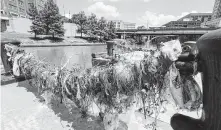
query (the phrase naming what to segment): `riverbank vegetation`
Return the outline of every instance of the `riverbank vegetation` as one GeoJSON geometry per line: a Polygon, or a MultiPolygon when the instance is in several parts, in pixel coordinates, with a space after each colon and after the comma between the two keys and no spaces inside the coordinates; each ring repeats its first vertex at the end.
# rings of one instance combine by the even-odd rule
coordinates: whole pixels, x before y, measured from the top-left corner
{"type": "Polygon", "coordinates": [[[70,99],[81,111],[82,117],[86,117],[91,114],[91,110],[96,106],[99,113],[97,116],[100,116],[103,121],[104,126],[106,130],[116,130],[119,126],[119,120],[118,116],[126,112],[133,115],[137,109],[145,116],[155,116],[155,120],[151,125],[147,125],[152,129],[156,129],[156,122],[164,102],[169,101],[167,97],[168,95],[167,91],[170,90],[177,105],[182,108],[191,108],[198,109],[202,99],[196,93],[194,85],[193,78],[183,78],[179,73],[174,62],[182,51],[179,40],[173,40],[171,41],[160,44],[163,46],[148,48],[152,50],[143,49],[139,51],[136,51],[131,48],[126,48],[123,46],[116,46],[123,51],[118,57],[113,57],[116,62],[100,66],[95,66],[91,68],[84,69],[74,66],[70,69],[65,68],[69,61],[61,67],[52,66],[46,62],[40,61],[31,54],[25,52],[19,48],[8,45],[4,46],[8,52],[7,54],[13,62],[13,74],[17,76],[24,76],[28,78],[32,78],[30,85],[37,88],[40,95],[49,92],[53,95],[49,98],[54,98],[63,104],[66,99],[70,99]],[[194,93],[191,93],[189,89],[190,87],[194,93]],[[186,95],[182,93],[185,91],[186,95]]]}
{"type": "Polygon", "coordinates": [[[158,50],[153,54],[146,52],[135,52],[128,55],[124,56],[125,60],[122,59],[114,65],[99,66],[83,70],[76,67],[70,70],[66,69],[65,65],[60,68],[55,68],[44,62],[40,61],[32,55],[14,47],[6,46],[6,48],[10,57],[13,62],[13,73],[19,76],[24,75],[25,77],[32,78],[31,83],[33,87],[37,87],[39,94],[49,91],[53,93],[60,100],[61,104],[65,98],[68,98],[76,104],[81,111],[83,118],[87,115],[93,104],[96,104],[100,111],[100,116],[103,120],[104,126],[106,130],[113,130],[118,128],[118,114],[125,112],[133,106],[137,104],[143,104],[144,114],[145,116],[149,114],[147,110],[154,110],[158,116],[161,105],[163,91],[167,88],[164,84],[164,77],[173,61],[165,57],[166,53],[158,50]]]}

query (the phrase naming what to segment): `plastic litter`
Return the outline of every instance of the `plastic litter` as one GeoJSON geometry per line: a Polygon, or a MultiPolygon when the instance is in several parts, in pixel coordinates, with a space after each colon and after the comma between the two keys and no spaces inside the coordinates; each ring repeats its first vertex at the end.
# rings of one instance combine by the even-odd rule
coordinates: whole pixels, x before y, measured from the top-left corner
{"type": "Polygon", "coordinates": [[[15,56],[13,64],[13,74],[16,76],[20,76],[20,70],[19,66],[18,61],[23,55],[24,54],[19,54],[15,56]]]}

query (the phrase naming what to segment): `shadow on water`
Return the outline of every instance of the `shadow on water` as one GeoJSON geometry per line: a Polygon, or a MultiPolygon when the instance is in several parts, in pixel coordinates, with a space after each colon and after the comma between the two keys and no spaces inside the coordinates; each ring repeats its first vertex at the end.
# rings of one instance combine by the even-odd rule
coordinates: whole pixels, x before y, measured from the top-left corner
{"type": "MultiPolygon", "coordinates": [[[[64,104],[58,103],[58,101],[57,100],[55,104],[53,100],[51,106],[49,106],[54,112],[62,121],[66,121],[71,124],[72,124],[71,126],[67,125],[66,128],[68,127],[72,127],[75,130],[104,130],[104,127],[102,122],[98,117],[90,116],[83,118],[81,114],[80,115],[80,110],[76,107],[72,107],[71,112],[70,109],[65,106],[64,104]],[[87,119],[91,118],[92,120],[90,121],[87,119]]],[[[26,88],[27,92],[32,92],[36,97],[39,101],[40,102],[44,103],[44,100],[42,96],[40,94],[39,96],[38,89],[35,87],[33,87],[29,84],[30,80],[29,81],[25,80],[27,81],[19,82],[17,87],[22,87],[26,88]]]]}

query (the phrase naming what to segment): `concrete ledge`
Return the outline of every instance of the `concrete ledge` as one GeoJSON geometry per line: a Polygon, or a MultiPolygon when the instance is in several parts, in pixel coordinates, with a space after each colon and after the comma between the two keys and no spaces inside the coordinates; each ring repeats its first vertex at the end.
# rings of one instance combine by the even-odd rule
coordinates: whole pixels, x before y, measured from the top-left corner
{"type": "Polygon", "coordinates": [[[8,74],[5,73],[3,74],[1,74],[1,85],[5,85],[10,84],[17,82],[19,82],[27,80],[24,76],[18,77],[16,77],[12,74],[6,73],[8,74]]]}

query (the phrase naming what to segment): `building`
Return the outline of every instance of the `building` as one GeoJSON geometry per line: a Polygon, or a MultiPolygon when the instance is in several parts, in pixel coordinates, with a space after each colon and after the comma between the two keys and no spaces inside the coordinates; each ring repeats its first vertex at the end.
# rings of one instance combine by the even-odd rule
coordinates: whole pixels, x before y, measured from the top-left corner
{"type": "Polygon", "coordinates": [[[131,29],[136,29],[136,23],[124,22],[121,20],[112,20],[112,22],[113,22],[115,27],[117,30],[124,29],[126,30],[131,29]]]}
{"type": "Polygon", "coordinates": [[[27,8],[28,10],[31,6],[32,5],[36,6],[37,10],[39,10],[43,9],[44,5],[47,0],[26,0],[27,2],[27,8]]]}
{"type": "Polygon", "coordinates": [[[172,21],[168,23],[163,25],[164,26],[170,28],[181,28],[179,27],[183,28],[182,27],[188,28],[191,27],[200,27],[201,23],[200,21],[172,21]]]}
{"type": "Polygon", "coordinates": [[[181,28],[179,27],[183,28],[196,27],[200,27],[201,25],[201,23],[208,21],[210,21],[212,16],[212,13],[191,13],[181,18],[176,21],[171,21],[163,25],[164,27],[175,28],[181,28]]]}
{"type": "Polygon", "coordinates": [[[3,32],[7,30],[7,26],[9,25],[9,18],[4,16],[5,15],[1,15],[0,17],[1,23],[1,32],[3,32]]]}
{"type": "Polygon", "coordinates": [[[198,21],[203,22],[210,21],[212,16],[212,13],[191,13],[177,20],[178,21],[198,21]]]}
{"type": "Polygon", "coordinates": [[[115,27],[115,29],[120,30],[118,29],[123,29],[123,21],[121,20],[112,20],[111,23],[112,21],[115,27]]]}
{"type": "Polygon", "coordinates": [[[123,23],[123,29],[128,30],[132,29],[136,29],[136,23],[124,22],[123,23]]]}
{"type": "MultiPolygon", "coordinates": [[[[27,12],[31,6],[32,5],[36,6],[37,9],[40,10],[42,9],[44,5],[47,0],[1,0],[1,14],[4,14],[8,16],[9,17],[23,17],[23,18],[27,17],[27,12]]],[[[53,1],[56,3],[56,0],[53,1]]]]}
{"type": "Polygon", "coordinates": [[[221,27],[221,0],[216,0],[214,4],[214,6],[211,20],[209,21],[203,22],[201,25],[201,27],[213,27],[218,28],[216,27],[221,27]]]}

